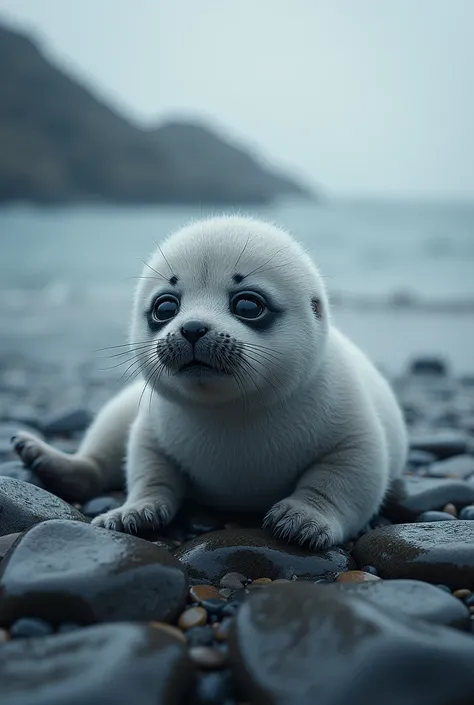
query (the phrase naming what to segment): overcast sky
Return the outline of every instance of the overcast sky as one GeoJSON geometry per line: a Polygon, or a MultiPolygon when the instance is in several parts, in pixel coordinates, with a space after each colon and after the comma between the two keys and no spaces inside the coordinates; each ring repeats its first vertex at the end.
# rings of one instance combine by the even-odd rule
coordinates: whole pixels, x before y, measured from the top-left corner
{"type": "Polygon", "coordinates": [[[31,29],[44,40],[50,55],[64,63],[130,117],[141,122],[153,122],[177,115],[198,115],[258,150],[274,162],[308,177],[334,194],[358,195],[474,197],[474,0],[134,0],[0,0],[0,18],[31,29]]]}

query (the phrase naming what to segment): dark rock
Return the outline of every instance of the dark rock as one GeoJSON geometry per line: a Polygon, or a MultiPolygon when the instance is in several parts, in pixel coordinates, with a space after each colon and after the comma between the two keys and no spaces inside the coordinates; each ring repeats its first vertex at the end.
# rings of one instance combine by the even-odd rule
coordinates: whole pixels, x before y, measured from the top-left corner
{"type": "Polygon", "coordinates": [[[185,632],[187,642],[189,646],[209,646],[213,644],[214,638],[214,631],[211,625],[205,625],[204,626],[196,627],[189,629],[185,632]]]}
{"type": "Polygon", "coordinates": [[[371,564],[376,567],[381,578],[404,578],[422,580],[433,583],[442,583],[453,589],[463,588],[474,589],[474,521],[447,521],[441,522],[394,525],[372,531],[358,540],[353,550],[353,556],[359,565],[371,564]]]}
{"type": "Polygon", "coordinates": [[[45,487],[38,476],[30,470],[24,467],[20,460],[12,460],[0,464],[0,476],[8,477],[32,484],[42,488],[45,487]]]}
{"type": "Polygon", "coordinates": [[[22,616],[38,617],[57,625],[69,621],[85,624],[106,621],[172,621],[184,607],[187,591],[187,578],[182,566],[171,554],[142,539],[79,522],[59,521],[48,521],[34,527],[23,535],[14,549],[0,565],[0,625],[9,625],[22,616]]]}
{"type": "Polygon", "coordinates": [[[469,446],[467,434],[459,431],[445,431],[437,433],[413,436],[410,441],[410,445],[411,449],[426,451],[432,453],[439,459],[444,459],[459,455],[465,454],[469,446]]]}
{"type": "Polygon", "coordinates": [[[225,655],[221,650],[207,646],[194,646],[189,648],[189,654],[192,660],[197,667],[204,670],[216,670],[222,668],[225,664],[226,660],[225,655]]]}
{"type": "Polygon", "coordinates": [[[239,572],[251,579],[255,579],[266,576],[272,579],[298,577],[316,578],[331,573],[336,573],[351,569],[355,566],[349,555],[340,548],[335,548],[319,553],[311,552],[302,548],[284,543],[263,530],[255,529],[236,529],[209,533],[184,544],[175,551],[175,556],[187,567],[190,576],[217,585],[224,575],[230,572],[239,572]]]}
{"type": "Polygon", "coordinates": [[[42,438],[41,433],[35,429],[27,426],[25,424],[20,425],[15,422],[0,422],[0,461],[9,460],[15,458],[15,454],[12,447],[11,438],[20,430],[22,430],[35,435],[40,438],[42,438]]]}
{"type": "Polygon", "coordinates": [[[247,577],[241,573],[233,572],[229,572],[222,577],[219,584],[224,588],[229,588],[232,590],[237,590],[242,588],[247,581],[247,577]]]}
{"type": "Polygon", "coordinates": [[[21,534],[21,531],[16,533],[8,534],[0,537],[0,563],[4,557],[16,541],[21,534]]]}
{"type": "Polygon", "coordinates": [[[411,449],[409,452],[407,462],[407,466],[413,468],[419,468],[428,466],[435,462],[438,457],[434,454],[423,450],[411,449]]]}
{"type": "Polygon", "coordinates": [[[21,638],[45,636],[52,634],[53,630],[52,626],[46,621],[39,619],[24,617],[22,617],[12,624],[9,630],[12,638],[21,638]]]}
{"type": "Polygon", "coordinates": [[[141,705],[178,705],[186,702],[193,680],[192,668],[185,647],[171,636],[148,626],[124,623],[90,627],[67,634],[50,636],[39,639],[26,639],[11,641],[0,648],[0,676],[2,705],[128,705],[135,702],[141,705]]]}
{"type": "Polygon", "coordinates": [[[7,477],[0,477],[0,535],[9,534],[26,530],[38,523],[53,519],[59,519],[74,520],[80,522],[88,521],[82,514],[64,501],[47,491],[26,482],[7,477]]]}
{"type": "Polygon", "coordinates": [[[217,616],[221,615],[223,610],[227,603],[224,599],[217,598],[213,599],[206,599],[201,602],[201,605],[206,611],[209,615],[217,615],[217,616]]]}
{"type": "Polygon", "coordinates": [[[464,520],[474,520],[474,505],[469,506],[465,507],[460,511],[459,518],[459,519],[464,520]]]}
{"type": "Polygon", "coordinates": [[[429,522],[444,521],[455,520],[455,517],[450,514],[446,512],[438,511],[425,511],[416,518],[416,522],[429,522]]]}
{"type": "Polygon", "coordinates": [[[408,370],[409,374],[417,376],[420,375],[427,376],[444,377],[448,375],[448,369],[446,361],[437,357],[427,357],[423,358],[418,358],[413,360],[410,364],[408,370]]]}
{"type": "Polygon", "coordinates": [[[429,467],[428,474],[432,477],[454,477],[464,479],[474,475],[474,457],[466,454],[464,455],[460,455],[444,460],[436,462],[429,467]]]}
{"type": "Polygon", "coordinates": [[[469,630],[470,618],[468,609],[461,601],[430,584],[416,580],[381,580],[367,583],[334,583],[327,586],[327,590],[348,590],[350,593],[368,600],[372,603],[385,610],[392,610],[397,613],[415,619],[421,619],[428,622],[457,628],[465,630],[469,630]]]}
{"type": "Polygon", "coordinates": [[[44,434],[48,437],[56,435],[61,435],[68,436],[77,433],[81,433],[87,429],[91,423],[93,418],[90,412],[84,409],[67,409],[49,416],[44,420],[43,427],[44,434]]]}
{"type": "Polygon", "coordinates": [[[383,510],[384,514],[393,521],[414,521],[419,514],[425,511],[442,509],[447,503],[452,503],[458,506],[465,506],[474,502],[474,487],[462,480],[419,477],[407,477],[405,483],[405,496],[399,496],[393,499],[389,498],[383,510]]]}
{"type": "Polygon", "coordinates": [[[82,507],[82,511],[86,517],[94,518],[102,514],[119,507],[124,503],[115,497],[97,497],[86,502],[82,507]]]}
{"type": "Polygon", "coordinates": [[[230,658],[239,689],[245,700],[273,705],[343,705],[370,700],[369,694],[376,694],[377,705],[461,705],[474,700],[474,642],[471,636],[448,628],[409,619],[399,614],[387,612],[350,592],[306,583],[272,586],[253,595],[241,608],[230,636],[230,658]]]}
{"type": "Polygon", "coordinates": [[[232,680],[232,675],[230,671],[220,671],[218,672],[203,673],[198,679],[196,685],[197,699],[200,705],[225,705],[226,701],[232,698],[233,693],[232,680]]]}
{"type": "Polygon", "coordinates": [[[363,566],[361,570],[370,574],[378,576],[378,572],[376,568],[373,566],[363,566]]]}

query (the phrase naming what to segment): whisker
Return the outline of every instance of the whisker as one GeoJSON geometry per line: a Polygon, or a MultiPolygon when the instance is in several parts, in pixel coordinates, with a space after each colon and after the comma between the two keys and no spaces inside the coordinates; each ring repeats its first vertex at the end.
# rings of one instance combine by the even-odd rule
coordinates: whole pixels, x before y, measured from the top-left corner
{"type": "Polygon", "coordinates": [[[260,265],[251,271],[244,275],[244,279],[253,274],[257,272],[258,272],[275,258],[279,253],[288,248],[288,245],[285,245],[274,253],[270,258],[260,265]]]}
{"type": "Polygon", "coordinates": [[[169,280],[166,276],[162,275],[159,271],[155,270],[153,267],[143,260],[140,260],[144,266],[148,267],[148,268],[160,277],[166,281],[170,281],[169,280]]]}
{"type": "Polygon", "coordinates": [[[241,259],[245,251],[250,240],[251,235],[250,232],[245,243],[242,250],[239,255],[236,262],[235,263],[233,269],[235,271],[239,262],[241,259]]]}
{"type": "Polygon", "coordinates": [[[172,275],[172,276],[176,277],[176,276],[170,264],[163,251],[161,247],[158,243],[155,242],[162,256],[169,268],[172,275]]]}
{"type": "Polygon", "coordinates": [[[135,346],[142,345],[146,343],[150,344],[154,341],[146,340],[148,341],[131,342],[125,343],[120,345],[110,346],[94,350],[93,352],[100,352],[115,349],[126,347],[130,347],[135,346]]]}

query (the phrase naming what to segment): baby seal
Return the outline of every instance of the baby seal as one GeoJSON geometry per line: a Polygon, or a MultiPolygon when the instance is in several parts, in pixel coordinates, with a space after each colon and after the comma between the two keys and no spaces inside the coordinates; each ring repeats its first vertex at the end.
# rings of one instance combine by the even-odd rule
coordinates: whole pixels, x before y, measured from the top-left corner
{"type": "Polygon", "coordinates": [[[101,410],[76,455],[67,455],[23,432],[13,442],[25,465],[33,469],[50,489],[68,500],[84,500],[120,484],[124,458],[128,496],[123,506],[94,519],[95,525],[132,533],[161,528],[170,523],[186,496],[223,510],[250,510],[265,513],[264,526],[283,539],[309,545],[314,551],[337,544],[356,534],[378,510],[392,484],[400,476],[406,460],[407,436],[401,412],[389,385],[362,352],[332,325],[326,289],[317,269],[303,249],[284,231],[267,223],[244,217],[218,217],[190,224],[172,235],[149,259],[137,288],[133,309],[130,343],[131,358],[140,369],[141,380],[127,387],[101,410]]]}

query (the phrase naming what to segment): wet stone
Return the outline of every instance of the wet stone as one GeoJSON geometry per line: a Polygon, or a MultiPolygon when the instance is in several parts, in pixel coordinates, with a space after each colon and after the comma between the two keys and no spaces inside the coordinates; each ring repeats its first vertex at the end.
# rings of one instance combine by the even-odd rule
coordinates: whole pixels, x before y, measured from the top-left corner
{"type": "Polygon", "coordinates": [[[474,456],[464,454],[433,463],[429,468],[428,473],[430,477],[454,477],[464,479],[474,475],[474,456]]]}
{"type": "Polygon", "coordinates": [[[459,514],[459,519],[464,520],[474,520],[474,505],[470,505],[462,509],[459,514]]]}
{"type": "Polygon", "coordinates": [[[229,588],[235,590],[242,588],[247,581],[247,577],[241,573],[233,572],[229,572],[221,578],[219,583],[221,587],[225,588],[229,588]]]}
{"type": "Polygon", "coordinates": [[[187,592],[187,579],[182,567],[173,556],[153,544],[132,536],[104,529],[80,522],[53,520],[37,525],[25,533],[0,566],[0,626],[7,626],[22,616],[37,617],[54,624],[70,621],[85,624],[106,621],[172,621],[181,611],[185,603],[187,592]]]}
{"type": "Polygon", "coordinates": [[[16,532],[18,533],[8,534],[0,537],[0,563],[4,557],[13,545],[17,539],[21,536],[21,532],[16,532]]]}
{"type": "Polygon", "coordinates": [[[459,599],[464,599],[470,597],[472,593],[472,591],[467,589],[460,589],[453,592],[453,596],[459,599]]]}
{"type": "MultiPolygon", "coordinates": [[[[367,702],[375,692],[377,705],[400,703],[404,705],[444,705],[474,701],[474,642],[471,636],[445,627],[426,623],[386,611],[353,593],[354,585],[351,590],[304,583],[272,586],[255,594],[241,607],[229,640],[229,657],[242,699],[268,705],[346,705],[353,702],[367,702]]],[[[374,589],[381,583],[375,582],[357,588],[374,589]]]]}
{"type": "Polygon", "coordinates": [[[206,611],[210,615],[217,615],[217,616],[221,615],[223,610],[227,603],[226,601],[220,598],[214,599],[207,599],[202,601],[201,605],[206,611]]]}
{"type": "Polygon", "coordinates": [[[6,477],[0,477],[0,506],[2,510],[0,514],[0,536],[23,531],[41,522],[54,519],[74,520],[78,522],[86,522],[87,520],[82,514],[64,501],[47,491],[28,483],[6,477]]]}
{"type": "Polygon", "coordinates": [[[144,625],[123,623],[111,625],[103,625],[86,628],[70,633],[33,639],[12,640],[0,648],[0,682],[2,686],[2,702],[8,705],[90,705],[97,702],[106,705],[128,705],[135,702],[141,705],[179,705],[188,702],[194,679],[193,669],[184,645],[164,632],[144,625]]]}
{"type": "Polygon", "coordinates": [[[416,522],[427,522],[446,521],[455,520],[455,517],[450,514],[440,511],[426,511],[421,514],[416,518],[416,522]]]}
{"type": "Polygon", "coordinates": [[[124,503],[117,498],[105,496],[107,497],[97,497],[86,502],[82,507],[82,511],[84,515],[90,518],[94,518],[111,510],[116,509],[124,503]]]}
{"type": "Polygon", "coordinates": [[[448,369],[446,361],[441,358],[435,357],[426,357],[422,358],[418,358],[412,361],[407,372],[411,375],[416,376],[441,377],[446,377],[448,374],[448,369]]]}
{"type": "Polygon", "coordinates": [[[92,415],[87,409],[66,409],[49,416],[44,420],[43,427],[44,434],[48,437],[58,435],[66,436],[84,432],[92,422],[92,415]]]}
{"type": "Polygon", "coordinates": [[[253,581],[253,584],[256,585],[266,585],[272,583],[272,581],[270,578],[262,577],[263,578],[258,578],[253,581]]]}
{"type": "Polygon", "coordinates": [[[203,600],[211,600],[219,597],[219,592],[218,594],[217,588],[211,585],[195,585],[190,588],[189,593],[190,598],[194,602],[199,602],[203,600]]]}
{"type": "Polygon", "coordinates": [[[214,632],[213,628],[209,625],[203,625],[205,626],[191,628],[185,631],[186,640],[189,646],[208,646],[212,645],[214,638],[214,632]]]}
{"type": "Polygon", "coordinates": [[[23,466],[20,460],[12,460],[0,464],[0,476],[8,477],[35,485],[39,487],[43,488],[44,486],[40,479],[31,471],[23,466]]]}
{"type": "Polygon", "coordinates": [[[458,431],[443,432],[423,435],[417,435],[411,438],[410,443],[411,449],[426,451],[432,453],[439,459],[443,459],[465,454],[468,447],[468,437],[465,433],[458,431]]]}
{"type": "Polygon", "coordinates": [[[224,672],[220,671],[201,674],[197,681],[196,687],[197,701],[203,705],[224,705],[228,702],[233,703],[233,698],[232,675],[230,671],[224,672]]]}
{"type": "Polygon", "coordinates": [[[443,507],[443,512],[450,514],[455,518],[457,518],[458,513],[456,507],[451,503],[449,503],[443,507]]]}
{"type": "Polygon", "coordinates": [[[452,479],[440,479],[421,477],[406,477],[405,482],[405,496],[393,500],[389,500],[384,508],[384,513],[390,520],[403,522],[414,521],[422,512],[433,510],[440,510],[448,503],[452,503],[458,506],[465,506],[474,502],[474,487],[462,480],[452,479]]]}
{"type": "Polygon", "coordinates": [[[353,570],[354,571],[348,571],[344,573],[339,574],[336,579],[336,583],[364,583],[368,582],[379,581],[380,579],[379,577],[369,572],[353,570]]]}
{"type": "Polygon", "coordinates": [[[435,624],[443,625],[465,630],[469,629],[469,616],[467,607],[447,591],[441,590],[437,587],[418,580],[381,580],[370,583],[335,583],[326,587],[330,589],[348,590],[352,594],[368,600],[382,609],[391,611],[395,614],[400,614],[413,619],[418,619],[435,624]]]}
{"type": "Polygon", "coordinates": [[[24,617],[19,619],[11,625],[9,630],[11,638],[21,638],[47,636],[53,633],[53,627],[46,621],[39,619],[24,617]]]}
{"type": "Polygon", "coordinates": [[[207,620],[207,612],[201,607],[193,607],[186,610],[179,616],[178,625],[182,630],[187,630],[196,627],[202,626],[206,624],[207,620]]]}
{"type": "Polygon", "coordinates": [[[429,466],[436,461],[436,455],[432,453],[423,450],[411,449],[408,454],[407,465],[412,468],[416,468],[429,466]]]}
{"type": "Polygon", "coordinates": [[[280,541],[267,532],[257,529],[240,529],[238,530],[213,532],[186,543],[175,551],[175,555],[188,569],[190,577],[197,578],[215,585],[219,585],[224,576],[231,572],[239,572],[253,580],[265,575],[272,579],[296,577],[316,578],[331,573],[338,573],[355,567],[348,553],[338,548],[316,553],[280,541]]]}
{"type": "Polygon", "coordinates": [[[206,670],[216,670],[224,667],[226,660],[225,655],[220,651],[214,648],[206,646],[194,646],[189,648],[189,655],[197,667],[206,670]]]}
{"type": "Polygon", "coordinates": [[[436,584],[443,584],[452,589],[467,588],[474,589],[474,521],[447,521],[439,522],[394,525],[372,531],[359,539],[354,548],[353,555],[359,565],[371,564],[376,567],[381,578],[401,578],[421,580],[436,584]]]}
{"type": "Polygon", "coordinates": [[[215,625],[214,634],[215,639],[220,642],[228,641],[229,633],[234,621],[231,617],[227,617],[219,623],[215,625]]]}
{"type": "Polygon", "coordinates": [[[181,642],[186,644],[186,638],[181,630],[171,625],[164,622],[150,622],[150,626],[154,628],[162,631],[166,633],[181,642]]]}
{"type": "Polygon", "coordinates": [[[9,632],[7,630],[1,629],[0,630],[0,644],[6,643],[10,638],[9,632]]]}

